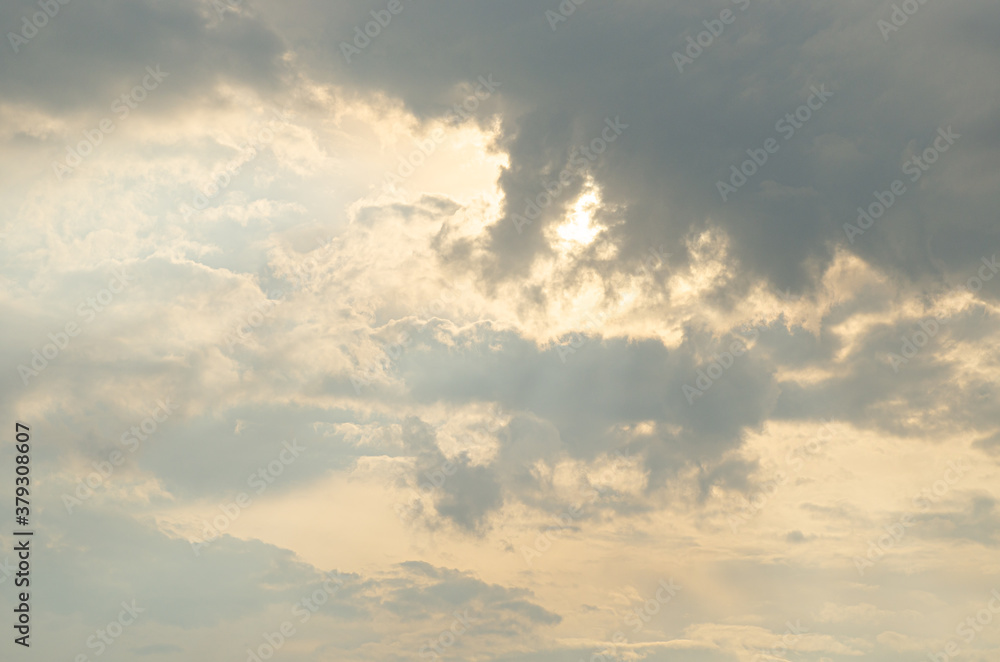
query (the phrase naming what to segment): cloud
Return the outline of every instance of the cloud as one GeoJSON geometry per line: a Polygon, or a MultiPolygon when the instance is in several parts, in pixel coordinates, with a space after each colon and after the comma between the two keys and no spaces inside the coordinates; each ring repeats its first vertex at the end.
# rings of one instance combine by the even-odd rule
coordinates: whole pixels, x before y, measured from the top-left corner
{"type": "MultiPolygon", "coordinates": [[[[199,660],[232,658],[292,618],[301,630],[284,654],[303,659],[579,660],[604,650],[630,613],[642,624],[614,654],[628,660],[746,661],[761,652],[781,653],[789,621],[809,627],[786,646],[804,659],[899,660],[948,640],[960,619],[981,609],[996,541],[997,354],[997,83],[996,11],[988,1],[922,6],[897,30],[882,34],[893,5],[742,0],[727,3],[473,2],[393,3],[59,2],[31,37],[14,38],[42,7],[27,0],[0,6],[6,53],[0,60],[0,195],[6,201],[0,227],[0,411],[31,427],[38,627],[68,635],[38,643],[46,659],[70,659],[132,597],[149,610],[118,646],[138,656],[199,660]],[[859,576],[852,560],[906,512],[913,512],[913,532],[859,576]],[[190,544],[241,491],[260,503],[195,556],[190,544]],[[957,491],[915,511],[913,495],[933,491],[959,457],[971,467],[957,491]],[[647,615],[650,589],[667,576],[683,577],[678,602],[647,615]],[[333,576],[343,582],[310,624],[293,614],[333,576]],[[126,115],[112,106],[150,74],[147,66],[167,73],[126,115]],[[112,274],[123,269],[135,280],[107,300],[112,274]],[[541,539],[553,543],[533,558],[523,552],[541,539]],[[160,401],[172,403],[165,420],[151,418],[160,401]],[[56,167],[86,150],[70,173],[56,167]],[[349,59],[342,45],[367,39],[349,59]],[[475,96],[483,77],[497,85],[475,96]]],[[[994,640],[985,632],[967,652],[989,657],[994,640]]]]}

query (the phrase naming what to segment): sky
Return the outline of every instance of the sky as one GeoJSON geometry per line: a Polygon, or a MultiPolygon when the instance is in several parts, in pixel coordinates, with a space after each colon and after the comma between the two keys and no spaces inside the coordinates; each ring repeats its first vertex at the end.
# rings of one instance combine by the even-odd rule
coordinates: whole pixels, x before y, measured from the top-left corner
{"type": "Polygon", "coordinates": [[[9,0],[0,4],[0,405],[6,430],[0,450],[0,497],[14,509],[18,431],[30,436],[30,585],[18,585],[17,527],[0,529],[0,603],[12,624],[28,590],[30,648],[6,625],[1,657],[56,662],[402,662],[423,660],[493,662],[994,662],[1000,658],[1000,390],[1000,230],[1000,14],[994,1],[772,0],[9,0]]]}

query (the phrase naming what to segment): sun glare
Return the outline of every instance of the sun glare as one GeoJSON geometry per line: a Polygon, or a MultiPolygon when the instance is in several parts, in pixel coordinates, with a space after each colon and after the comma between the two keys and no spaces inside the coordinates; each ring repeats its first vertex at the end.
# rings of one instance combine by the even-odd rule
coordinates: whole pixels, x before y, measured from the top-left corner
{"type": "Polygon", "coordinates": [[[602,228],[594,223],[594,213],[600,205],[600,198],[596,189],[589,187],[577,200],[567,220],[557,228],[556,233],[560,240],[560,247],[566,250],[591,244],[602,228]]]}

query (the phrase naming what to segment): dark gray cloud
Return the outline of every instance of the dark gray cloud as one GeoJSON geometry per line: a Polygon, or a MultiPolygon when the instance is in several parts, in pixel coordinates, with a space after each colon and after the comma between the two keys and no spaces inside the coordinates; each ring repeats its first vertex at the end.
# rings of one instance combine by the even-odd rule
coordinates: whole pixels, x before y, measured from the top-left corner
{"type": "Polygon", "coordinates": [[[986,1],[956,8],[927,7],[886,44],[876,24],[891,7],[753,1],[683,74],[671,60],[718,10],[694,2],[614,8],[591,2],[551,32],[543,7],[531,2],[491,3],[445,2],[408,8],[350,64],[339,53],[339,42],[351,39],[353,27],[369,19],[361,9],[322,10],[316,2],[297,2],[276,24],[292,24],[311,66],[361,89],[388,91],[424,117],[442,112],[451,86],[491,71],[505,84],[494,106],[504,112],[503,148],[511,154],[511,166],[500,179],[507,197],[507,217],[494,227],[487,245],[491,259],[480,265],[488,279],[511,277],[548,249],[540,236],[577,189],[572,187],[541,219],[518,234],[509,218],[569,161],[570,150],[600,134],[605,118],[620,116],[630,127],[588,170],[601,186],[606,204],[607,241],[619,246],[625,260],[660,242],[680,248],[686,236],[713,223],[725,229],[734,242],[733,258],[749,275],[765,277],[781,289],[810,290],[809,264],[828,264],[835,246],[847,244],[843,224],[855,221],[857,206],[868,206],[894,179],[903,178],[909,190],[880,223],[850,247],[879,266],[918,281],[942,276],[928,252],[930,247],[955,272],[977,263],[979,256],[966,249],[995,243],[996,186],[962,186],[958,178],[977,166],[995,143],[999,87],[973,72],[995,68],[1000,50],[975,37],[995,17],[986,1]],[[714,184],[770,137],[778,137],[781,149],[728,204],[722,204],[714,184]],[[919,182],[911,183],[900,169],[933,142],[939,128],[950,126],[963,137],[919,182]],[[835,95],[786,141],[776,123],[808,100],[812,87],[823,85],[835,95]],[[314,27],[304,32],[300,21],[307,16],[314,27]],[[963,61],[959,76],[947,62],[963,61]]]}
{"type": "Polygon", "coordinates": [[[927,537],[969,541],[992,547],[1000,545],[1000,511],[998,511],[996,499],[988,495],[980,495],[970,500],[967,506],[958,511],[925,513],[917,515],[914,519],[918,524],[917,533],[927,537]]]}
{"type": "MultiPolygon", "coordinates": [[[[163,3],[148,1],[97,0],[93,2],[60,4],[59,12],[14,54],[9,37],[4,39],[0,73],[7,101],[32,104],[70,116],[93,113],[108,114],[111,103],[141,81],[146,65],[159,65],[170,75],[143,106],[143,112],[161,113],[213,97],[215,83],[246,85],[266,94],[288,89],[289,72],[280,59],[286,48],[280,37],[248,11],[220,21],[210,3],[190,1],[163,3]]],[[[30,17],[40,9],[36,1],[20,0],[0,6],[0,23],[6,32],[22,33],[22,17],[30,17]]]]}
{"type": "MultiPolygon", "coordinates": [[[[485,324],[462,336],[459,346],[446,349],[431,337],[432,325],[420,330],[418,350],[409,351],[399,360],[399,370],[417,401],[494,401],[511,410],[529,411],[553,423],[559,430],[565,448],[574,456],[591,457],[610,448],[615,427],[647,421],[680,425],[684,431],[667,445],[682,455],[711,454],[737,444],[743,427],[759,423],[770,405],[767,370],[749,354],[742,357],[693,404],[688,404],[681,386],[694,383],[702,366],[693,357],[693,343],[669,352],[659,341],[586,338],[582,347],[563,361],[556,347],[539,348],[533,343],[485,324]]],[[[724,351],[732,342],[718,342],[717,351],[724,351]]]]}
{"type": "MultiPolygon", "coordinates": [[[[984,435],[992,433],[998,424],[995,414],[996,391],[993,383],[975,375],[965,375],[960,353],[949,357],[948,349],[976,347],[995,326],[980,308],[970,307],[938,324],[932,314],[903,318],[888,324],[874,324],[838,362],[845,368],[834,376],[808,385],[792,381],[780,383],[781,393],[773,412],[774,418],[831,417],[902,436],[924,437],[930,429],[943,436],[949,434],[958,426],[970,426],[984,435]],[[935,415],[904,420],[901,411],[912,409],[917,412],[934,411],[935,415]]],[[[818,338],[803,335],[795,340],[782,331],[772,334],[762,333],[762,343],[772,343],[774,360],[786,365],[828,367],[831,354],[839,344],[825,333],[818,338]]],[[[831,316],[835,323],[840,314],[831,316]]]]}

